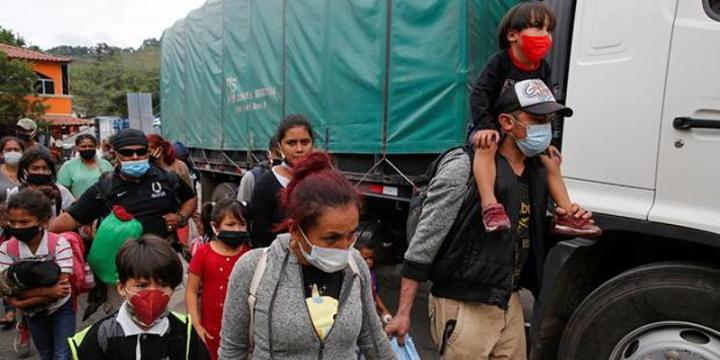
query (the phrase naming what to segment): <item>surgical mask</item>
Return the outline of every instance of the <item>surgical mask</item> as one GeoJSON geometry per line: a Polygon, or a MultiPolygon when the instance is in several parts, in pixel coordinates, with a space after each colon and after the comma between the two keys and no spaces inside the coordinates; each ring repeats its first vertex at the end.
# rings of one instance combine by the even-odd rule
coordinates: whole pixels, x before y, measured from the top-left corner
{"type": "Polygon", "coordinates": [[[26,228],[16,228],[8,226],[5,231],[5,235],[9,238],[14,237],[19,241],[25,243],[29,242],[31,240],[40,233],[44,230],[38,225],[26,228]]]}
{"type": "Polygon", "coordinates": [[[9,151],[11,152],[4,153],[3,155],[6,164],[12,167],[17,167],[18,164],[23,154],[21,152],[13,151],[9,151]]]}
{"type": "Polygon", "coordinates": [[[354,242],[349,248],[345,250],[330,248],[319,247],[310,243],[303,230],[298,225],[298,228],[303,238],[307,244],[311,246],[311,250],[309,254],[304,250],[302,246],[299,246],[303,257],[311,264],[325,273],[333,273],[343,270],[348,264],[350,253],[350,249],[354,246],[354,242]]]}
{"type": "Polygon", "coordinates": [[[92,149],[94,150],[80,150],[79,153],[80,157],[85,160],[89,160],[93,159],[96,155],[96,150],[92,149]]]}
{"type": "Polygon", "coordinates": [[[234,231],[222,230],[217,233],[217,239],[224,243],[226,245],[232,248],[237,248],[242,245],[250,243],[250,234],[245,231],[234,231]]]}
{"type": "Polygon", "coordinates": [[[140,177],[144,175],[148,171],[150,167],[149,163],[147,159],[131,161],[121,161],[121,172],[125,174],[132,177],[140,177]]]}
{"type": "Polygon", "coordinates": [[[534,125],[526,125],[513,118],[515,122],[525,127],[527,135],[525,139],[518,139],[513,137],[518,147],[523,154],[528,157],[536,156],[546,150],[550,144],[552,139],[552,129],[550,123],[534,125]]]}
{"type": "Polygon", "coordinates": [[[127,311],[130,316],[137,324],[147,328],[154,326],[157,322],[168,314],[167,306],[169,302],[172,291],[168,292],[160,289],[144,289],[134,293],[130,292],[126,287],[126,292],[130,295],[127,299],[128,303],[127,311]]]}
{"type": "Polygon", "coordinates": [[[534,64],[537,63],[545,57],[549,50],[552,45],[552,41],[550,37],[546,35],[544,36],[539,36],[521,35],[521,50],[527,59],[534,64]]]}

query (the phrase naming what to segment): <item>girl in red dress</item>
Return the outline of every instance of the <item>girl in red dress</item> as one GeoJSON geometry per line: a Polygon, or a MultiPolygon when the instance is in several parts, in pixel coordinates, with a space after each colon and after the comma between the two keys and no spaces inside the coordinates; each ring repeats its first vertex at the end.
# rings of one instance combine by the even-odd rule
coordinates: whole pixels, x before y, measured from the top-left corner
{"type": "Polygon", "coordinates": [[[226,297],[228,281],[233,268],[239,257],[250,249],[250,239],[244,214],[246,210],[242,204],[232,199],[224,199],[216,203],[207,203],[203,206],[202,215],[204,229],[212,235],[213,240],[200,246],[192,257],[189,267],[189,274],[185,297],[187,310],[191,317],[195,330],[207,346],[213,360],[219,358],[217,353],[220,342],[220,333],[224,302],[226,297]]]}

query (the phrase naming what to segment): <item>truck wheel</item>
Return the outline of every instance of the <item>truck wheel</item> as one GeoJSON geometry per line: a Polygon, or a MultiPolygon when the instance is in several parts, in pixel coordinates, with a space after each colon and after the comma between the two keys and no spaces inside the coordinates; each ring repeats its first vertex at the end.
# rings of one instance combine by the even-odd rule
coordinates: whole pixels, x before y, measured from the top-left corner
{"type": "Polygon", "coordinates": [[[237,185],[233,183],[229,182],[224,182],[217,185],[213,191],[212,196],[212,202],[216,202],[222,199],[227,198],[235,199],[237,195],[237,185]]]}
{"type": "Polygon", "coordinates": [[[720,269],[691,263],[656,263],[629,270],[606,282],[587,297],[575,311],[565,329],[560,345],[558,358],[563,360],[606,359],[614,360],[637,359],[720,359],[720,312],[717,307],[720,302],[720,269]]]}

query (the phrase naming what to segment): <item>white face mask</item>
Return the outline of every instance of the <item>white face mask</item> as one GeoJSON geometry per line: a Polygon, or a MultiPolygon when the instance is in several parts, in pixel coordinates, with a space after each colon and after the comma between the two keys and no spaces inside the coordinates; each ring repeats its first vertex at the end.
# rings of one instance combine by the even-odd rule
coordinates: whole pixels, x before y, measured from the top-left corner
{"type": "Polygon", "coordinates": [[[13,151],[9,151],[9,152],[3,154],[4,159],[6,164],[12,167],[17,167],[18,164],[23,154],[20,152],[13,151]]]}
{"type": "Polygon", "coordinates": [[[298,226],[301,234],[304,239],[311,248],[310,254],[306,253],[302,246],[299,247],[303,256],[309,263],[326,273],[332,273],[343,270],[348,264],[350,253],[350,249],[354,246],[354,242],[348,249],[344,250],[320,247],[314,245],[310,243],[303,230],[298,226]]]}

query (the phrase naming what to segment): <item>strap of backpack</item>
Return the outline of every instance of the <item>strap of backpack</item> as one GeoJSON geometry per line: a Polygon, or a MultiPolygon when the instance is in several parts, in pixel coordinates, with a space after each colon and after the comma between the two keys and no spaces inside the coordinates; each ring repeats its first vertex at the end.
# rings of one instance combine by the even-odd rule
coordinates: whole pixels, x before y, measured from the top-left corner
{"type": "Polygon", "coordinates": [[[19,248],[19,241],[15,238],[14,237],[7,240],[7,246],[6,250],[8,255],[13,261],[14,262],[20,259],[19,248]]]}
{"type": "Polygon", "coordinates": [[[270,248],[264,248],[256,266],[250,285],[248,298],[249,314],[249,351],[252,352],[254,347],[254,338],[255,322],[254,311],[256,300],[257,300],[256,295],[258,289],[262,278],[267,266],[267,253],[270,248]]]}

